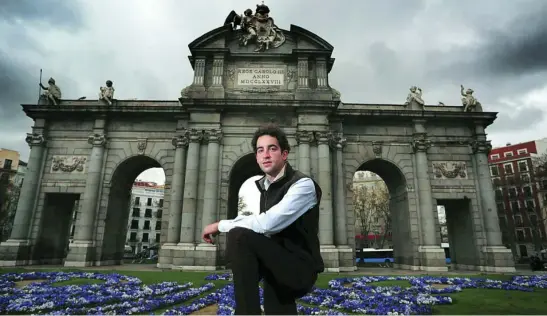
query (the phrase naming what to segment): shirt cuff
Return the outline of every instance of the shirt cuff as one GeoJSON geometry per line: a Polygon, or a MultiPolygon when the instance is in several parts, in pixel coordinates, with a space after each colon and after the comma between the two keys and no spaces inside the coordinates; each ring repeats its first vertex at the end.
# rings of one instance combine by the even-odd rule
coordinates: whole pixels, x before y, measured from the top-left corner
{"type": "Polygon", "coordinates": [[[219,232],[226,233],[232,228],[231,222],[230,220],[220,220],[218,226],[218,228],[219,232]]]}

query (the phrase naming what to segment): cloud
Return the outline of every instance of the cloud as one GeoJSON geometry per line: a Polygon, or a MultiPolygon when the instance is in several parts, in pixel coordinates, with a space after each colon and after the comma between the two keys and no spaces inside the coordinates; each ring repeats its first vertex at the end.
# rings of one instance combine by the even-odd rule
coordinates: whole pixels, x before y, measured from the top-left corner
{"type": "MultiPolygon", "coordinates": [[[[487,131],[495,144],[513,143],[547,136],[542,126],[547,126],[547,94],[542,94],[547,78],[547,18],[547,2],[542,0],[500,1],[495,0],[446,2],[441,0],[416,0],[323,2],[319,7],[316,1],[277,0],[270,3],[271,15],[279,27],[289,30],[291,23],[303,27],[317,34],[333,45],[336,60],[329,79],[331,85],[341,91],[343,102],[380,103],[403,103],[411,85],[423,88],[425,102],[435,105],[439,101],[452,105],[460,105],[460,84],[475,89],[475,95],[486,110],[499,112],[498,119],[487,131]]],[[[245,4],[235,0],[219,0],[204,2],[165,0],[152,3],[146,0],[94,1],[79,0],[67,1],[2,0],[0,10],[0,125],[9,127],[0,129],[0,146],[21,150],[23,158],[28,156],[28,148],[23,140],[32,123],[21,110],[19,104],[36,102],[39,68],[44,69],[44,79],[54,76],[65,98],[96,97],[99,87],[108,79],[113,80],[118,99],[177,99],[181,89],[191,83],[193,74],[187,58],[189,42],[221,24],[232,9],[241,12],[248,7],[254,10],[256,1],[245,4]]]]}

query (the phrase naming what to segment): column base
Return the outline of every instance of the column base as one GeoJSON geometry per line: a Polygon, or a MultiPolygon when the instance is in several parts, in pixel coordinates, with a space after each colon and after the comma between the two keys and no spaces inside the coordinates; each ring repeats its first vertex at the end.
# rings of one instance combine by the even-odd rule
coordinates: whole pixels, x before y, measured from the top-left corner
{"type": "Polygon", "coordinates": [[[340,272],[340,267],[339,250],[333,245],[321,245],[320,248],[320,253],[324,263],[325,268],[325,272],[340,272]]]}
{"type": "Polygon", "coordinates": [[[481,251],[484,256],[484,263],[480,267],[480,271],[489,272],[516,272],[514,259],[511,250],[503,246],[485,246],[487,247],[482,247],[481,251]]]}
{"type": "MultiPolygon", "coordinates": [[[[446,265],[446,256],[444,250],[439,246],[419,246],[418,251],[421,265],[417,268],[422,271],[428,271],[443,272],[448,271],[448,267],[446,265]]],[[[417,266],[413,266],[414,269],[417,266]]]]}
{"type": "Polygon", "coordinates": [[[172,263],[171,268],[179,270],[210,271],[219,269],[221,268],[217,266],[218,260],[217,254],[218,246],[204,243],[196,245],[185,243],[180,243],[172,248],[172,263]]]}
{"type": "Polygon", "coordinates": [[[26,240],[8,239],[7,241],[0,243],[0,266],[8,267],[11,266],[23,266],[31,264],[31,254],[30,247],[31,249],[30,241],[26,240]]]}
{"type": "Polygon", "coordinates": [[[157,267],[160,268],[171,268],[173,259],[173,251],[176,247],[176,243],[164,243],[160,248],[159,250],[157,267]]]}
{"type": "Polygon", "coordinates": [[[357,266],[355,264],[354,253],[354,249],[347,245],[338,245],[337,248],[339,255],[339,271],[342,272],[348,272],[355,271],[357,270],[357,266]]]}
{"type": "Polygon", "coordinates": [[[69,244],[69,249],[64,265],[66,267],[86,267],[95,265],[95,260],[96,248],[93,242],[89,241],[76,241],[69,244]]]}

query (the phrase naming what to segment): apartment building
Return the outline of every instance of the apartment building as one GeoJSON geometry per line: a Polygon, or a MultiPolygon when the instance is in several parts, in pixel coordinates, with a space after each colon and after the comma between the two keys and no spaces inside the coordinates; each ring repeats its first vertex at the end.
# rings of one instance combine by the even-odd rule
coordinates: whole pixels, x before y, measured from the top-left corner
{"type": "Polygon", "coordinates": [[[502,147],[492,149],[489,155],[490,170],[496,198],[498,215],[504,244],[511,249],[516,256],[526,258],[544,247],[547,240],[545,222],[547,215],[542,209],[547,197],[541,194],[542,190],[547,190],[547,183],[543,183],[536,177],[533,158],[547,152],[547,144],[545,140],[532,141],[515,144],[508,144],[502,147]]]}
{"type": "Polygon", "coordinates": [[[132,247],[134,254],[154,246],[159,246],[160,240],[162,213],[163,211],[164,185],[159,185],[153,182],[149,182],[136,180],[132,188],[131,193],[130,214],[128,222],[128,229],[126,243],[132,247]]]}

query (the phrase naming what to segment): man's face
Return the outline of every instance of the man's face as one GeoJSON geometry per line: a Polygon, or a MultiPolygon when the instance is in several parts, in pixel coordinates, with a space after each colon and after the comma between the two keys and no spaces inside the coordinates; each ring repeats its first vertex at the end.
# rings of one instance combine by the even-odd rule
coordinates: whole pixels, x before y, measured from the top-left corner
{"type": "Polygon", "coordinates": [[[264,173],[269,175],[276,176],[280,172],[284,165],[288,155],[288,153],[286,150],[282,152],[278,142],[277,138],[267,135],[263,135],[265,136],[260,136],[257,140],[257,149],[256,156],[257,162],[264,173]]]}

